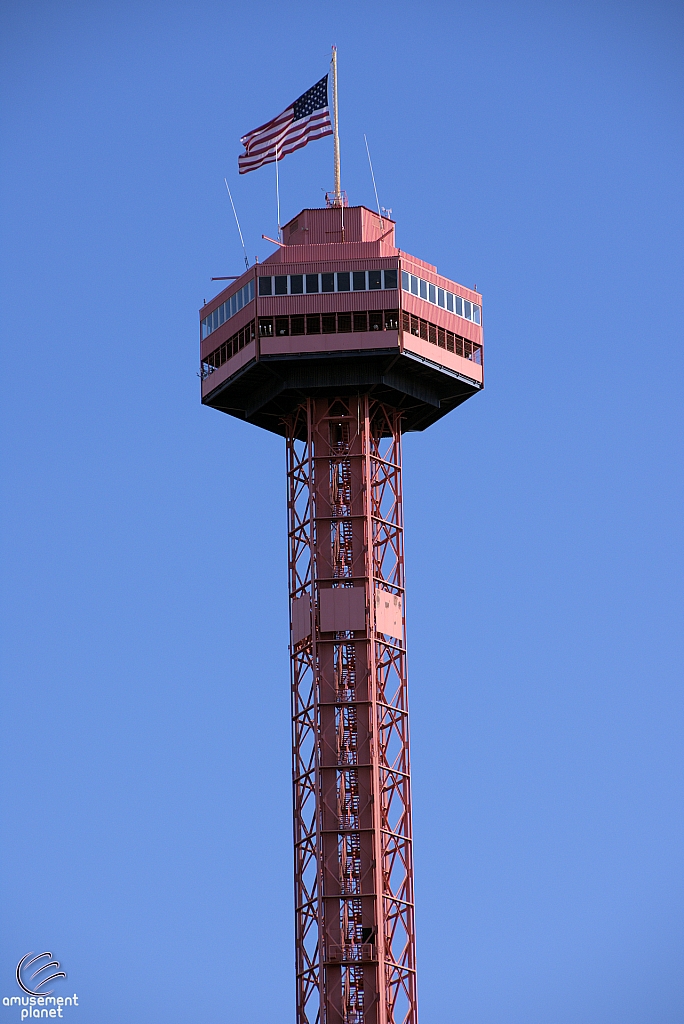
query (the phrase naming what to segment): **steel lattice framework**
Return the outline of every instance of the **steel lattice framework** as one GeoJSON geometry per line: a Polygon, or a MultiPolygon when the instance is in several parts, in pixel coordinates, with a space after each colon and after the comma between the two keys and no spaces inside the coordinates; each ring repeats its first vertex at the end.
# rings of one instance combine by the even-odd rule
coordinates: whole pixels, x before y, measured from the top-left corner
{"type": "Polygon", "coordinates": [[[288,531],[291,628],[297,1009],[297,1024],[417,1024],[405,621],[400,412],[365,393],[341,398],[310,397],[287,418],[288,531]]]}

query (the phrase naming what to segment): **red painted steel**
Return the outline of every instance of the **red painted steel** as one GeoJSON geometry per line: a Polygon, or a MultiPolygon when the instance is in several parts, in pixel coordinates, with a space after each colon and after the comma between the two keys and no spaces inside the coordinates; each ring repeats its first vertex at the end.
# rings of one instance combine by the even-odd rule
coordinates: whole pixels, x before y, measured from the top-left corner
{"type": "Polygon", "coordinates": [[[406,651],[403,615],[404,575],[400,414],[360,393],[342,398],[309,398],[289,417],[287,440],[293,742],[297,1012],[297,1024],[417,1024],[406,651]],[[380,632],[381,625],[400,636],[380,632]]]}
{"type": "Polygon", "coordinates": [[[394,224],[363,207],[302,210],[282,231],[285,245],[237,279],[201,309],[202,320],[254,276],[255,299],[201,342],[201,397],[206,404],[286,436],[292,693],[296,983],[297,1024],[417,1024],[407,681],[405,630],[401,430],[422,430],[482,388],[483,328],[402,289],[402,269],[481,306],[479,294],[439,275],[436,267],[394,247],[394,224]],[[397,269],[397,289],[259,296],[258,277],[397,269]]]}

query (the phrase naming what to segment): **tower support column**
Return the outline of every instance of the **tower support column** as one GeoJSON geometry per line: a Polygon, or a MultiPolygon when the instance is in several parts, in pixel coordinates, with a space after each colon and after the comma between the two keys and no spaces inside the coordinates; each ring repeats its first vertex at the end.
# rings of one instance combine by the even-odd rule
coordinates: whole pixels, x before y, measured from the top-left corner
{"type": "Polygon", "coordinates": [[[313,397],[302,403],[287,420],[288,527],[291,631],[297,1024],[417,1024],[408,714],[404,604],[404,574],[400,413],[363,394],[339,398],[313,397]]]}

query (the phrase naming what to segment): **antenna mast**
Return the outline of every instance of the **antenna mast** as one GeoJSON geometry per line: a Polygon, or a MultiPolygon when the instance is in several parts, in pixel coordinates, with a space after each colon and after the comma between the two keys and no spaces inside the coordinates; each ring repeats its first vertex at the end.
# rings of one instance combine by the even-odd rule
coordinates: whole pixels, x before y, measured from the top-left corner
{"type": "Polygon", "coordinates": [[[333,201],[332,205],[343,206],[343,200],[341,188],[340,154],[339,131],[338,102],[337,67],[337,48],[333,44],[332,49],[333,104],[333,123],[334,145],[334,182],[333,201]]]}
{"type": "Polygon", "coordinates": [[[246,268],[249,269],[249,261],[247,255],[244,241],[240,226],[238,217],[230,189],[226,178],[223,179],[226,186],[233,211],[242,246],[246,268]]]}

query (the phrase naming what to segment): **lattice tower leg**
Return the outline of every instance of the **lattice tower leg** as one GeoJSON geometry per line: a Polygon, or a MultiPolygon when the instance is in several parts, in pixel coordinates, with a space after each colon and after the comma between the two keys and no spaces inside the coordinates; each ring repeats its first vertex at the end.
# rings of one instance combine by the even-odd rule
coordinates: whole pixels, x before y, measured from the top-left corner
{"type": "Polygon", "coordinates": [[[400,419],[395,410],[361,396],[307,400],[288,421],[287,452],[293,739],[297,1024],[417,1024],[408,716],[404,606],[404,577],[400,419]]]}

